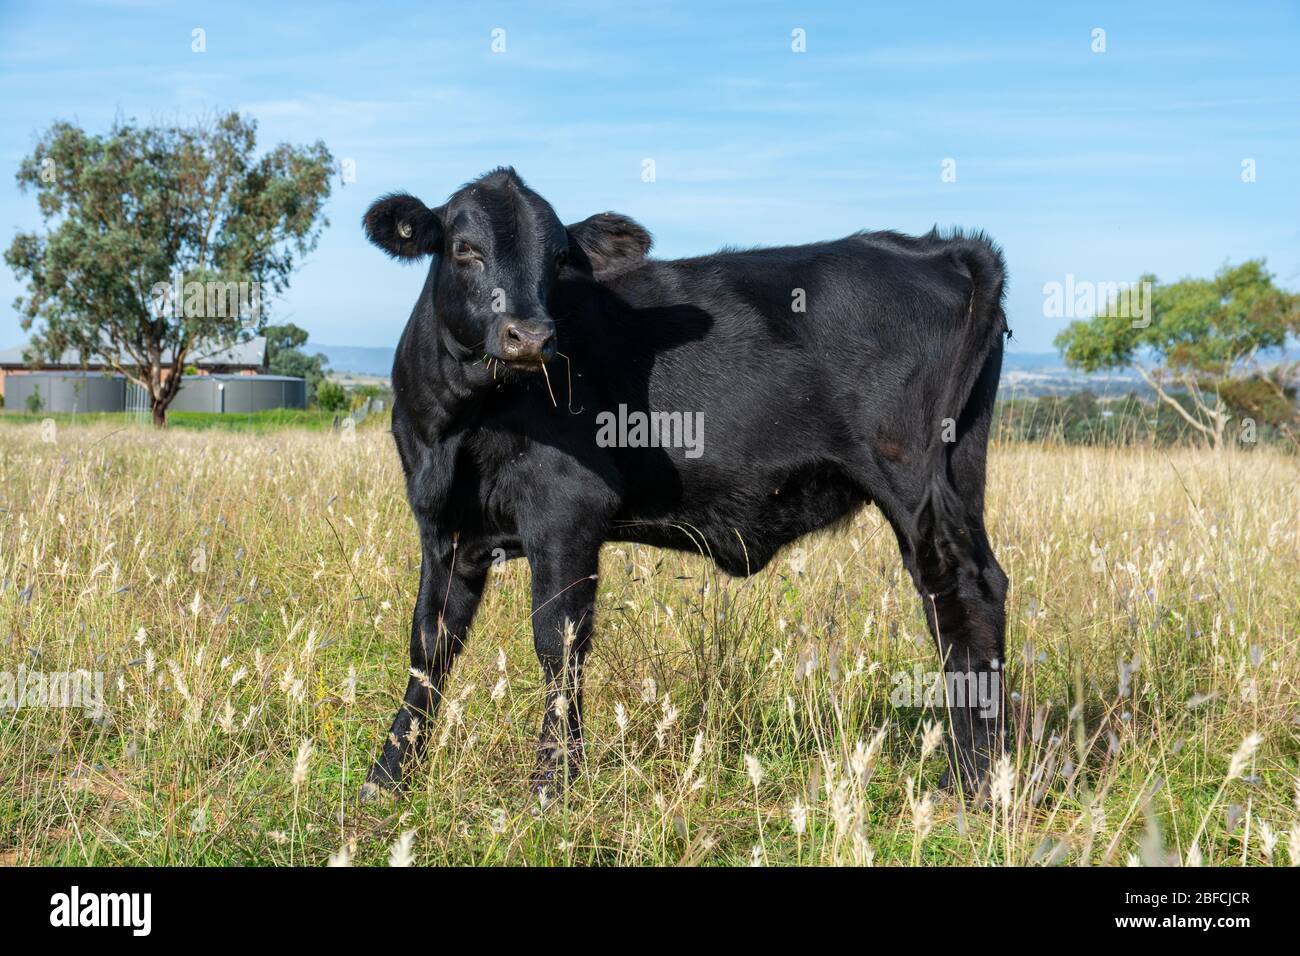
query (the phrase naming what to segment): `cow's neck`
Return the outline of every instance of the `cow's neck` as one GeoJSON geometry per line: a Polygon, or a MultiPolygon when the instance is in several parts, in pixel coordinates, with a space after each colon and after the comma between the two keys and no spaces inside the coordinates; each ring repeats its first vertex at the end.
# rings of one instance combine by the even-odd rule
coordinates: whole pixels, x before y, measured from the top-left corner
{"type": "Polygon", "coordinates": [[[427,442],[436,444],[449,434],[463,428],[477,411],[480,399],[466,364],[467,353],[437,321],[431,309],[413,316],[402,339],[394,375],[395,396],[414,416],[427,442]]]}
{"type": "Polygon", "coordinates": [[[428,382],[430,387],[429,396],[432,402],[430,425],[432,431],[443,434],[463,428],[476,416],[482,403],[484,389],[475,368],[473,358],[440,324],[435,322],[434,362],[430,366],[438,371],[428,382]]]}
{"type": "MultiPolygon", "coordinates": [[[[481,356],[459,343],[430,310],[413,319],[399,347],[401,371],[399,392],[404,403],[414,413],[427,442],[433,444],[473,428],[485,405],[497,398],[521,390],[543,388],[535,373],[518,373],[499,364],[494,367],[485,364],[481,356]]],[[[396,373],[393,385],[398,386],[396,373]]]]}

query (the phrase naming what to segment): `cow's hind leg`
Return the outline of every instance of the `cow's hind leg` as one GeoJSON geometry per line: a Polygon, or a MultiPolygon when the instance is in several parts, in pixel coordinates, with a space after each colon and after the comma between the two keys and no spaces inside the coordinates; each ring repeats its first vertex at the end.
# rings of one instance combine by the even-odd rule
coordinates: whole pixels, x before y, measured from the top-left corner
{"type": "Polygon", "coordinates": [[[882,510],[894,529],[904,562],[921,597],[927,623],[940,653],[947,697],[950,764],[969,796],[976,794],[1006,743],[1008,724],[1004,647],[1007,577],[994,557],[983,521],[988,439],[1001,365],[1001,344],[995,341],[967,395],[953,389],[951,376],[937,376],[932,382],[937,394],[914,396],[875,415],[875,437],[854,462],[863,488],[882,510]],[[954,417],[934,418],[960,401],[960,413],[954,417]]]}
{"type": "Polygon", "coordinates": [[[918,584],[929,625],[942,659],[949,720],[951,761],[968,793],[976,792],[989,771],[990,764],[1004,749],[1007,727],[1004,648],[1006,577],[994,558],[981,520],[971,520],[954,534],[966,546],[946,555],[933,536],[918,543],[916,557],[918,584]]]}
{"type": "Polygon", "coordinates": [[[1004,750],[1007,723],[1004,669],[1005,600],[1008,580],[994,557],[981,519],[973,516],[957,523],[946,518],[936,527],[923,515],[919,521],[882,501],[896,533],[903,559],[922,601],[927,624],[939,650],[946,694],[950,764],[957,770],[966,793],[975,794],[984,781],[993,760],[1004,750]]]}
{"type": "Polygon", "coordinates": [[[993,553],[983,522],[986,431],[976,426],[940,463],[909,471],[896,466],[887,483],[890,491],[874,496],[895,530],[902,556],[923,603],[926,620],[940,653],[947,697],[951,767],[956,769],[968,795],[977,792],[994,760],[1005,748],[1008,722],[1004,651],[1005,609],[1008,580],[993,553]]]}

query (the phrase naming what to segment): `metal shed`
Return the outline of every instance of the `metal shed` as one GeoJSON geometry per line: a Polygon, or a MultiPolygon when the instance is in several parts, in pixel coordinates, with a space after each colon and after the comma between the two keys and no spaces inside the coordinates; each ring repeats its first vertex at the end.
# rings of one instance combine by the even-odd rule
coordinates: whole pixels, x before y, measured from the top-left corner
{"type": "Polygon", "coordinates": [[[5,398],[6,408],[19,411],[28,411],[32,395],[39,396],[39,412],[56,413],[122,412],[125,408],[126,379],[122,376],[96,372],[59,371],[55,372],[34,372],[9,375],[5,398]]]}
{"type": "Polygon", "coordinates": [[[297,377],[268,375],[199,375],[184,377],[180,390],[170,406],[170,410],[222,413],[249,413],[269,409],[306,407],[306,381],[297,377]]]}

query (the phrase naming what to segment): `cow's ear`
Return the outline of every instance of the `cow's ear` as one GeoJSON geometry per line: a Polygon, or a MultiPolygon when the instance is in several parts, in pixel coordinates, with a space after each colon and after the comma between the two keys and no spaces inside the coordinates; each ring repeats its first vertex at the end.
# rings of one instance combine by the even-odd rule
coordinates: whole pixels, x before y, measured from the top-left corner
{"type": "Polygon", "coordinates": [[[649,232],[637,222],[628,217],[613,212],[606,212],[591,216],[587,220],[567,226],[570,243],[569,258],[576,267],[589,269],[593,274],[619,272],[639,265],[645,260],[653,241],[649,232]]]}
{"type": "Polygon", "coordinates": [[[363,218],[363,227],[369,240],[394,258],[405,259],[416,259],[439,252],[442,246],[442,224],[437,210],[431,210],[417,198],[408,194],[398,193],[382,197],[371,205],[363,218]]]}

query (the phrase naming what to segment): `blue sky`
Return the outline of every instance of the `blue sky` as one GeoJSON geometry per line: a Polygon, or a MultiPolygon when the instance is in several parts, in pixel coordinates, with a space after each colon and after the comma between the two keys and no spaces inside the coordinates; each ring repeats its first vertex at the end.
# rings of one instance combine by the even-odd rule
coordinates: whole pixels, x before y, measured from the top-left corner
{"type": "MultiPolygon", "coordinates": [[[[272,319],[294,321],[327,344],[393,346],[423,280],[424,268],[397,266],[366,243],[357,225],[365,206],[384,191],[408,189],[435,205],[462,182],[497,164],[512,164],[569,222],[608,208],[631,214],[652,229],[660,257],[688,255],[733,245],[799,243],[880,227],[922,232],[934,224],[984,228],[1004,246],[1010,267],[1009,314],[1020,351],[1045,351],[1064,320],[1044,318],[1042,285],[1067,275],[1094,282],[1209,274],[1226,262],[1264,255],[1285,286],[1300,287],[1300,3],[1057,4],[703,3],[197,4],[147,2],[7,3],[0,7],[0,219],[4,241],[38,223],[34,196],[19,194],[12,174],[40,131],[58,118],[103,131],[117,114],[145,121],[182,119],[233,107],[258,118],[262,145],[323,139],[337,157],[354,161],[357,181],[337,186],[327,209],[332,224],[284,297],[268,305],[272,319]],[[191,52],[191,30],[206,31],[206,53],[191,52]],[[1256,182],[1242,183],[1242,160],[1255,160],[1256,182]],[[505,53],[492,53],[492,30],[505,30],[505,53]],[[1092,52],[1094,28],[1105,29],[1106,52],[1092,52]],[[806,31],[806,53],[791,50],[795,28],[806,31]],[[946,159],[955,160],[956,182],[941,181],[946,159]],[[655,160],[655,182],[641,178],[646,158],[655,160]]],[[[0,348],[24,340],[11,302],[21,287],[5,268],[0,271],[0,348]]]]}

